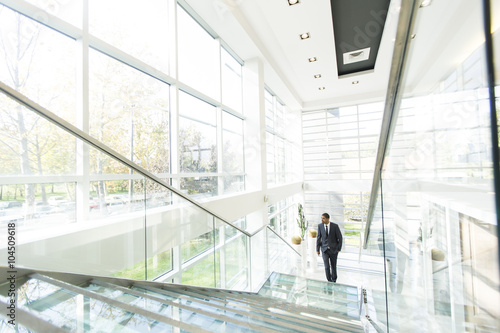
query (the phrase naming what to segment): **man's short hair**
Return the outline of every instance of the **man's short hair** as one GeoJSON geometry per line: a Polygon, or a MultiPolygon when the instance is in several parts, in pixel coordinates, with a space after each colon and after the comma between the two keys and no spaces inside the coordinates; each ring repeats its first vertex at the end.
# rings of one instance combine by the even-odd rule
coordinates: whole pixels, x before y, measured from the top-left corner
{"type": "Polygon", "coordinates": [[[328,219],[330,218],[330,217],[328,213],[324,213],[321,215],[328,219]]]}

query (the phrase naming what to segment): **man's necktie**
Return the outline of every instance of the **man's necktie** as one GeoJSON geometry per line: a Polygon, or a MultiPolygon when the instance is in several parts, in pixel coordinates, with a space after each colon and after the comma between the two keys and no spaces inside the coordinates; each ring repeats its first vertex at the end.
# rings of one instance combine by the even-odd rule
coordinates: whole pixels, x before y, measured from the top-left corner
{"type": "Polygon", "coordinates": [[[325,226],[326,232],[326,236],[328,239],[328,226],[325,226]]]}

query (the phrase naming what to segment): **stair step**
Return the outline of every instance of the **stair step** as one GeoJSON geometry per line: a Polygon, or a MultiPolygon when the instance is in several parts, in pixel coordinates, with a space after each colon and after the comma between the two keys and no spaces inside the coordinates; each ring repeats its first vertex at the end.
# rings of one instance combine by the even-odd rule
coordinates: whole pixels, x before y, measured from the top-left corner
{"type": "MultiPolygon", "coordinates": [[[[30,276],[32,280],[41,281],[58,288],[63,289],[70,293],[73,293],[75,297],[69,302],[59,303],[63,306],[54,318],[65,318],[64,314],[68,314],[75,315],[78,302],[85,310],[84,319],[83,319],[86,330],[97,331],[115,331],[119,330],[123,332],[148,331],[165,332],[173,331],[173,327],[179,327],[189,331],[196,330],[200,332],[208,332],[207,330],[182,322],[154,312],[143,309],[128,303],[111,298],[77,286],[35,273],[30,276]],[[80,300],[76,300],[77,296],[80,300]]],[[[56,325],[63,328],[69,324],[71,329],[77,329],[77,320],[68,321],[65,325],[56,325]]],[[[53,307],[48,309],[49,313],[39,313],[43,316],[47,315],[52,315],[57,310],[53,307]]]]}
{"type": "Polygon", "coordinates": [[[260,295],[282,299],[289,302],[327,310],[331,310],[344,316],[355,318],[359,318],[359,314],[360,288],[352,286],[308,279],[304,278],[277,273],[273,273],[268,280],[263,286],[259,292],[260,295]]]}
{"type": "Polygon", "coordinates": [[[212,297],[183,289],[185,290],[163,290],[168,293],[174,293],[181,296],[179,297],[188,297],[196,299],[200,302],[212,304],[223,309],[230,309],[233,311],[246,315],[259,315],[275,319],[279,321],[288,323],[290,327],[301,327],[301,331],[307,331],[311,329],[315,332],[319,329],[324,330],[328,330],[328,326],[321,325],[314,322],[310,322],[310,318],[304,317],[299,314],[293,314],[293,316],[275,311],[272,311],[264,306],[269,302],[261,297],[260,302],[258,306],[253,305],[249,305],[243,302],[236,303],[236,302],[217,297],[212,297]]]}
{"type": "MultiPolygon", "coordinates": [[[[215,298],[228,301],[239,306],[249,306],[253,308],[259,308],[272,314],[278,314],[299,319],[304,322],[311,323],[311,318],[314,318],[314,323],[322,325],[321,329],[325,331],[343,332],[347,331],[362,332],[362,325],[359,319],[359,315],[355,318],[343,316],[325,310],[302,306],[297,304],[293,304],[279,299],[269,298],[256,294],[241,292],[234,292],[211,289],[204,289],[200,288],[195,291],[207,298],[215,298]],[[265,308],[263,309],[263,303],[265,304],[265,308]],[[339,330],[340,326],[343,329],[339,330]]],[[[186,287],[182,288],[183,292],[196,289],[193,287],[186,287]]]]}
{"type": "MultiPolygon", "coordinates": [[[[251,311],[247,308],[228,304],[221,301],[216,301],[209,297],[201,297],[195,293],[181,292],[168,289],[162,289],[147,287],[143,287],[139,288],[135,287],[134,288],[140,289],[146,292],[152,292],[161,297],[168,297],[176,299],[180,302],[187,302],[192,306],[198,308],[211,308],[211,311],[215,314],[222,314],[226,316],[232,316],[240,318],[245,318],[249,323],[253,323],[271,329],[275,329],[280,331],[285,330],[288,332],[316,332],[318,330],[303,324],[302,327],[297,327],[297,323],[290,323],[290,321],[268,312],[251,311]]],[[[267,303],[263,297],[262,301],[264,306],[267,303]]]]}
{"type": "Polygon", "coordinates": [[[119,292],[133,297],[138,301],[133,303],[137,306],[142,306],[148,309],[150,305],[159,306],[168,306],[171,310],[172,314],[177,314],[180,320],[187,323],[204,328],[210,331],[220,331],[222,327],[226,327],[231,328],[236,331],[239,330],[254,331],[265,331],[260,325],[254,325],[245,318],[241,318],[218,314],[208,307],[197,307],[176,297],[166,297],[160,293],[133,286],[129,288],[122,287],[98,280],[92,280],[92,284],[107,288],[114,288],[115,293],[119,292]]]}

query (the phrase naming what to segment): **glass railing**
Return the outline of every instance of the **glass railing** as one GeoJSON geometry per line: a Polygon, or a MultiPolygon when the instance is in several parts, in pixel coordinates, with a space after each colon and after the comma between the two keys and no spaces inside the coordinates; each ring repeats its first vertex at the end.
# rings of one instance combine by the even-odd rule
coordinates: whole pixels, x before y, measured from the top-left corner
{"type": "MultiPolygon", "coordinates": [[[[380,183],[373,196],[373,216],[362,255],[378,254],[384,263],[385,284],[367,282],[365,286],[371,288],[378,321],[386,331],[453,332],[496,332],[500,330],[500,297],[498,220],[495,202],[495,171],[496,163],[491,128],[497,126],[491,116],[493,95],[492,81],[488,82],[487,65],[491,60],[486,56],[483,6],[481,2],[459,2],[448,0],[433,3],[429,6],[418,9],[416,33],[407,54],[409,61],[405,67],[394,108],[393,129],[390,133],[380,172],[380,183]],[[445,17],[451,12],[465,16],[466,20],[451,20],[444,22],[438,32],[422,23],[434,17],[445,17]],[[439,37],[447,40],[446,45],[439,45],[439,51],[430,56],[428,50],[435,49],[438,33],[449,34],[439,37]],[[453,61],[448,57],[453,54],[453,61]]],[[[494,46],[500,45],[497,19],[491,27],[494,46]]]]}
{"type": "Polygon", "coordinates": [[[55,116],[49,121],[51,113],[28,100],[23,100],[23,96],[3,86],[19,103],[0,93],[0,101],[9,120],[22,119],[26,128],[43,129],[43,133],[24,132],[21,136],[17,127],[11,128],[12,136],[26,139],[21,141],[32,154],[16,156],[8,144],[0,145],[0,156],[11,157],[0,180],[0,226],[3,235],[15,234],[15,240],[9,240],[7,236],[0,239],[0,250],[15,244],[15,255],[10,259],[5,255],[1,262],[18,267],[145,280],[156,280],[201,286],[241,290],[255,290],[278,264],[264,260],[279,247],[282,256],[300,256],[285,241],[269,234],[267,228],[263,228],[254,235],[246,230],[245,217],[231,223],[222,219],[162,180],[55,116]],[[42,110],[42,115],[23,106],[42,110]],[[23,168],[18,168],[14,161],[22,161],[23,168]]]}

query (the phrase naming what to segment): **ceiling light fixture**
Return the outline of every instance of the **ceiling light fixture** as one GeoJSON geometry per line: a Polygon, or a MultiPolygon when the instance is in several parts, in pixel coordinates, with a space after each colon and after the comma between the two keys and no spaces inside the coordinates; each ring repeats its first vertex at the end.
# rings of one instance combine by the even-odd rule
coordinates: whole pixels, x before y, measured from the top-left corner
{"type": "Polygon", "coordinates": [[[288,3],[290,6],[298,4],[300,1],[298,0],[288,0],[288,3]]]}
{"type": "Polygon", "coordinates": [[[317,74],[313,76],[315,77],[313,78],[321,78],[321,74],[317,74]]]}
{"type": "Polygon", "coordinates": [[[300,34],[300,36],[299,36],[301,40],[304,40],[310,38],[310,36],[308,32],[300,34]]]}
{"type": "Polygon", "coordinates": [[[430,5],[432,1],[433,0],[423,0],[420,5],[420,8],[426,7],[430,5]]]}
{"type": "Polygon", "coordinates": [[[409,37],[411,37],[411,39],[415,39],[416,35],[417,34],[413,34],[409,37]]]}
{"type": "Polygon", "coordinates": [[[354,85],[359,84],[359,81],[352,81],[353,86],[354,85]]]}
{"type": "Polygon", "coordinates": [[[321,90],[325,90],[325,87],[320,87],[317,89],[321,90]]]}
{"type": "Polygon", "coordinates": [[[313,62],[317,61],[317,58],[316,57],[312,57],[308,59],[309,62],[313,62]]]}

